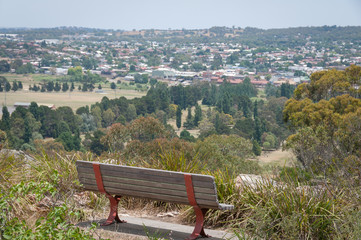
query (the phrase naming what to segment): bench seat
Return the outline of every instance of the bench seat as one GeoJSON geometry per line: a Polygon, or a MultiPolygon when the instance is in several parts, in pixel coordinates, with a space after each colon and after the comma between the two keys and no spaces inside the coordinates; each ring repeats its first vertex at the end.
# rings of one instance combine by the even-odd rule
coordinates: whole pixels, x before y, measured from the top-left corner
{"type": "MultiPolygon", "coordinates": [[[[216,187],[213,176],[161,170],[128,166],[108,164],[85,161],[77,161],[76,164],[79,179],[85,190],[101,192],[107,195],[107,197],[117,205],[121,196],[142,198],[159,201],[190,205],[195,208],[197,221],[196,226],[202,225],[199,233],[195,233],[196,237],[191,235],[190,239],[194,239],[200,235],[205,236],[203,228],[204,214],[209,209],[232,210],[234,206],[226,204],[218,203],[216,187]]],[[[110,216],[105,224],[109,224],[119,219],[113,208],[111,215],[116,215],[114,218],[110,216]]]]}

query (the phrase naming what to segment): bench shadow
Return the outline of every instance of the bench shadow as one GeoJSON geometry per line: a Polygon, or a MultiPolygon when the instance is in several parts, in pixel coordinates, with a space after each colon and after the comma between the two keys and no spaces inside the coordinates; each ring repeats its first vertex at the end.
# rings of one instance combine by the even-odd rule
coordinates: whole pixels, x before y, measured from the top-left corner
{"type": "MultiPolygon", "coordinates": [[[[144,225],[137,224],[131,223],[116,223],[106,226],[101,226],[99,225],[105,221],[105,219],[97,221],[87,221],[78,223],[77,226],[85,228],[90,228],[94,222],[97,224],[97,229],[102,229],[108,231],[141,236],[151,238],[161,239],[184,240],[190,236],[191,232],[188,233],[184,232],[171,230],[163,228],[157,228],[144,225]]],[[[212,237],[206,238],[198,238],[198,239],[221,240],[226,238],[219,238],[210,236],[212,237]]]]}

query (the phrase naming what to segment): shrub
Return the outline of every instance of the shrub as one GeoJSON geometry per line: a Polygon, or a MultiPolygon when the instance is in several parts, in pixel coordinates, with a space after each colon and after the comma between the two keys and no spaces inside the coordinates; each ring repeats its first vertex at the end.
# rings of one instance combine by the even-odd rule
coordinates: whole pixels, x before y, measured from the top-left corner
{"type": "MultiPolygon", "coordinates": [[[[57,189],[51,183],[30,181],[26,183],[22,182],[11,187],[6,192],[2,191],[0,193],[0,224],[1,228],[0,235],[0,239],[93,239],[92,234],[81,229],[73,225],[69,222],[69,217],[76,215],[76,212],[70,211],[65,204],[51,208],[46,217],[40,217],[36,220],[34,228],[27,223],[25,219],[19,219],[16,215],[24,217],[24,214],[19,213],[19,209],[21,202],[24,212],[29,206],[29,196],[37,202],[47,195],[53,196],[57,193],[57,189]]],[[[95,229],[95,225],[93,225],[92,230],[95,229]]]]}

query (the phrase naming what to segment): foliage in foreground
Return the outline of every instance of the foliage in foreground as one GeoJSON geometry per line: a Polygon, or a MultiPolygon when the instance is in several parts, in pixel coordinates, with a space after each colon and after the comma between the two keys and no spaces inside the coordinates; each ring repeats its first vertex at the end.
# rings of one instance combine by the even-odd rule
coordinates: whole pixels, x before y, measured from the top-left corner
{"type": "Polygon", "coordinates": [[[77,184],[74,180],[77,174],[73,175],[75,168],[74,162],[62,157],[50,157],[46,154],[36,157],[36,159],[22,159],[18,156],[8,155],[2,153],[0,157],[0,239],[94,239],[91,232],[95,229],[94,225],[90,230],[90,232],[82,230],[72,224],[82,219],[82,213],[71,205],[68,201],[77,184]]]}
{"type": "MultiPolygon", "coordinates": [[[[51,184],[47,182],[40,182],[40,183],[31,181],[26,183],[22,182],[13,186],[5,192],[3,188],[0,197],[0,207],[1,211],[0,216],[0,239],[94,239],[91,233],[84,231],[70,223],[69,216],[77,218],[77,212],[71,211],[65,203],[59,206],[53,206],[45,217],[40,217],[36,219],[34,226],[26,222],[26,220],[16,216],[18,214],[24,214],[17,212],[21,209],[22,205],[30,205],[32,200],[38,202],[47,195],[54,197],[58,190],[51,184]]],[[[93,226],[91,230],[92,230],[97,226],[93,226]]]]}
{"type": "MultiPolygon", "coordinates": [[[[214,175],[220,202],[234,205],[235,209],[231,211],[225,211],[211,210],[207,212],[205,223],[207,227],[214,227],[233,228],[237,237],[247,236],[251,239],[348,239],[356,238],[361,231],[361,226],[359,208],[359,201],[356,197],[359,190],[341,189],[332,189],[332,192],[323,186],[312,186],[309,181],[309,176],[302,171],[286,169],[281,172],[278,185],[272,180],[266,179],[250,184],[238,184],[232,170],[228,171],[224,168],[217,171],[208,171],[206,165],[200,163],[201,158],[195,154],[192,159],[185,156],[182,151],[160,148],[158,158],[142,162],[143,166],[178,171],[184,171],[214,175]]],[[[82,231],[71,224],[84,219],[84,213],[77,209],[71,201],[72,196],[79,188],[74,164],[76,159],[85,159],[106,162],[111,161],[110,156],[95,159],[90,155],[74,155],[64,157],[60,155],[45,154],[38,156],[32,161],[22,162],[12,157],[2,157],[0,162],[1,198],[0,202],[1,212],[0,223],[2,237],[10,236],[14,238],[33,239],[54,238],[92,239],[91,233],[82,231]],[[52,206],[34,219],[35,224],[28,222],[26,218],[34,214],[28,207],[45,197],[55,199],[52,206]],[[18,172],[19,166],[22,171],[18,172]]],[[[161,210],[169,210],[175,207],[168,204],[151,202],[132,198],[124,198],[121,203],[124,208],[145,207],[156,207],[161,210]]],[[[192,208],[188,206],[175,206],[181,210],[186,221],[194,221],[194,216],[192,208]]],[[[97,211],[107,206],[100,196],[97,200],[92,199],[87,207],[97,211]]]]}

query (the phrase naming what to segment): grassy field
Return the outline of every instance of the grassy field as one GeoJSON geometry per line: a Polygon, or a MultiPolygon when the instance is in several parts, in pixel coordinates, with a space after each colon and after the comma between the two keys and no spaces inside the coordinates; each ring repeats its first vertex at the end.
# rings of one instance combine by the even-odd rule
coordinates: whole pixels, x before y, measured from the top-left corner
{"type": "Polygon", "coordinates": [[[104,90],[103,94],[92,92],[82,92],[75,90],[72,92],[35,92],[24,90],[14,92],[12,91],[6,93],[6,105],[5,102],[5,93],[3,92],[0,93],[0,105],[13,106],[15,102],[30,102],[34,101],[38,103],[55,104],[56,107],[63,106],[68,106],[75,110],[81,106],[90,105],[100,101],[105,96],[111,99],[118,98],[123,96],[129,99],[144,96],[147,92],[141,92],[133,90],[124,90],[116,90],[115,94],[113,90],[104,90]]]}
{"type": "Polygon", "coordinates": [[[296,162],[296,158],[295,155],[289,150],[285,150],[284,152],[281,148],[274,151],[266,151],[262,152],[262,155],[257,158],[261,166],[278,166],[282,167],[287,166],[294,166],[292,165],[296,162]]]}
{"type": "MultiPolygon", "coordinates": [[[[58,78],[58,76],[39,74],[20,75],[14,74],[2,74],[9,82],[20,81],[23,83],[23,89],[15,92],[11,91],[6,93],[1,91],[0,96],[0,105],[13,106],[15,102],[30,102],[34,101],[38,103],[51,104],[55,104],[56,107],[63,106],[68,106],[75,110],[81,106],[90,105],[100,101],[105,96],[111,99],[118,98],[123,96],[129,99],[145,96],[147,91],[141,91],[135,90],[135,87],[126,85],[123,83],[119,85],[121,89],[114,90],[110,89],[110,83],[101,83],[103,92],[105,93],[85,92],[78,91],[78,87],[79,83],[75,83],[75,90],[72,92],[66,91],[68,92],[37,92],[29,91],[29,85],[37,84],[46,81],[54,80],[58,78]]],[[[98,84],[95,84],[97,90],[98,84]]]]}

